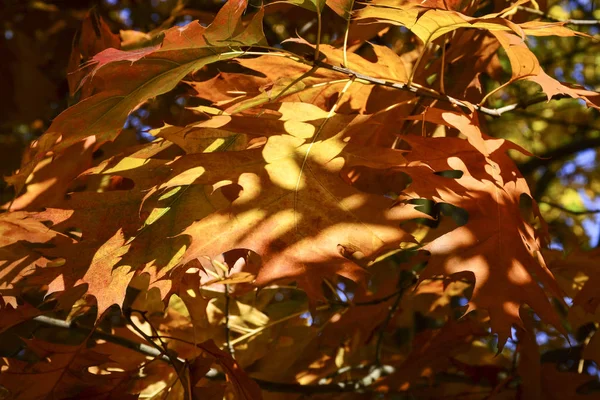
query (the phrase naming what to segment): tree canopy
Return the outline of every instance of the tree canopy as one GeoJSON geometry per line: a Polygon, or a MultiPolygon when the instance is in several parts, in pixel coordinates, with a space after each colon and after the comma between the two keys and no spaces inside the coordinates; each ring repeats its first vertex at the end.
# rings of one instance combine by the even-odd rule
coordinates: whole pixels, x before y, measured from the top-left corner
{"type": "Polygon", "coordinates": [[[599,396],[600,306],[600,180],[597,151],[600,146],[600,11],[587,1],[335,0],[229,1],[141,0],[73,2],[29,1],[0,4],[3,31],[0,72],[7,84],[1,108],[2,167],[0,241],[0,399],[364,399],[590,399],[599,396]]]}

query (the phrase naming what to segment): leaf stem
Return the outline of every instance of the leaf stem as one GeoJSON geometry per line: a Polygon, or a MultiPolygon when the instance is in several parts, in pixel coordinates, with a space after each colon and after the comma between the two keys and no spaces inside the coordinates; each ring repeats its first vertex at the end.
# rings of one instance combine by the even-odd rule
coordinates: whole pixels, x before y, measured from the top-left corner
{"type": "MultiPolygon", "coordinates": [[[[242,342],[251,337],[256,335],[261,332],[283,322],[300,316],[308,311],[308,308],[303,310],[295,313],[284,317],[278,320],[273,321],[263,326],[258,327],[247,333],[231,341],[232,346],[242,342]]],[[[316,308],[317,311],[328,310],[332,305],[323,305],[316,308]]]]}
{"type": "Polygon", "coordinates": [[[230,319],[230,304],[229,285],[225,283],[225,294],[224,292],[225,298],[225,326],[226,346],[228,351],[233,359],[235,355],[235,351],[234,347],[231,342],[231,338],[230,319]]]}
{"type": "Polygon", "coordinates": [[[440,70],[440,92],[441,94],[445,94],[445,86],[444,77],[445,73],[446,55],[446,42],[447,38],[445,36],[442,45],[441,65],[440,70]]]}
{"type": "Polygon", "coordinates": [[[138,313],[143,318],[145,322],[149,324],[154,334],[157,334],[157,332],[146,316],[146,312],[132,309],[126,309],[123,314],[132,327],[149,343],[155,347],[160,352],[168,357],[169,361],[175,372],[184,390],[184,397],[190,399],[192,398],[189,383],[185,371],[187,367],[187,362],[184,360],[180,361],[177,356],[173,356],[167,349],[166,346],[158,334],[158,340],[160,341],[161,345],[156,344],[151,337],[146,334],[132,319],[132,313],[138,313]]]}
{"type": "Polygon", "coordinates": [[[348,14],[346,17],[346,27],[344,35],[343,50],[343,67],[347,68],[349,67],[347,57],[347,49],[351,19],[351,15],[350,15],[352,11],[354,3],[354,0],[352,0],[348,9],[349,9],[348,14]]]}
{"type": "Polygon", "coordinates": [[[321,10],[318,6],[317,9],[317,37],[315,49],[314,58],[315,62],[320,59],[319,58],[319,50],[321,37],[322,25],[322,21],[321,10]]]}

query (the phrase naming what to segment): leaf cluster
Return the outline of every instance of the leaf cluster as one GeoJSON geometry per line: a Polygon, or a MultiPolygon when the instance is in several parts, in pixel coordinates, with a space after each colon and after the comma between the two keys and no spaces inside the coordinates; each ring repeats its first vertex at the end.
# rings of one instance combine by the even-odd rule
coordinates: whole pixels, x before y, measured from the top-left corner
{"type": "Polygon", "coordinates": [[[355,1],[279,1],[263,4],[229,0],[210,18],[178,0],[162,24],[146,34],[124,29],[117,36],[95,10],[85,15],[66,64],[71,104],[26,148],[17,171],[4,179],[15,191],[0,215],[0,399],[74,398],[263,399],[338,398],[576,398],[597,395],[599,275],[595,250],[582,242],[594,211],[581,208],[599,182],[594,161],[582,166],[573,156],[598,144],[596,117],[600,104],[596,81],[565,82],[554,71],[539,42],[569,47],[598,46],[597,32],[583,28],[597,20],[559,17],[555,8],[527,0],[486,2],[387,0],[355,1]],[[583,171],[569,175],[564,159],[583,171]],[[201,19],[182,22],[180,16],[194,14],[201,19]]]}

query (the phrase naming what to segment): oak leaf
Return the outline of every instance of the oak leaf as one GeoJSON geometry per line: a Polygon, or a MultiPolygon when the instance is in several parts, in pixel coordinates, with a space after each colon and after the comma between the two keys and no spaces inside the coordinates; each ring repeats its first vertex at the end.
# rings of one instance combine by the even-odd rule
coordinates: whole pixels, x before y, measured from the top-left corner
{"type": "Polygon", "coordinates": [[[9,368],[0,375],[0,385],[10,392],[11,398],[17,398],[27,400],[41,400],[49,397],[64,398],[70,398],[74,396],[81,396],[94,399],[112,399],[116,398],[133,399],[138,397],[127,393],[132,381],[132,372],[113,372],[102,374],[94,374],[89,371],[90,367],[102,368],[111,365],[110,355],[86,348],[85,342],[80,345],[67,345],[50,343],[37,339],[30,339],[25,341],[29,350],[38,360],[32,363],[14,359],[3,359],[4,363],[3,369],[9,368]]]}
{"type": "Polygon", "coordinates": [[[582,307],[587,313],[594,314],[600,304],[600,296],[595,288],[600,282],[600,269],[598,266],[598,260],[600,256],[600,251],[596,250],[588,251],[576,250],[567,254],[557,251],[547,252],[548,262],[550,269],[558,274],[572,274],[571,279],[574,279],[574,273],[579,272],[584,274],[584,279],[579,281],[584,284],[581,290],[577,291],[573,299],[573,305],[582,307]]]}
{"type": "MultiPolygon", "coordinates": [[[[256,284],[261,285],[280,280],[296,280],[313,300],[320,296],[321,279],[339,274],[355,280],[364,274],[364,270],[348,258],[348,253],[359,253],[369,261],[383,251],[396,248],[403,242],[413,242],[412,236],[397,226],[402,221],[424,216],[411,205],[393,205],[394,201],[381,195],[365,193],[351,186],[340,174],[343,168],[365,166],[381,172],[405,162],[401,151],[354,146],[343,141],[345,129],[356,117],[335,115],[315,122],[313,133],[294,131],[291,124],[289,133],[270,136],[262,149],[228,153],[227,161],[223,164],[223,155],[218,153],[194,154],[182,157],[170,165],[173,170],[170,179],[156,188],[163,194],[175,187],[209,185],[224,192],[231,202],[227,207],[220,208],[187,227],[181,234],[191,237],[192,242],[182,260],[183,264],[201,256],[214,257],[233,248],[251,249],[262,257],[263,264],[257,276],[256,284]]],[[[317,116],[323,112],[313,106],[317,116]]]]}
{"type": "Polygon", "coordinates": [[[230,1],[222,7],[212,24],[205,28],[195,21],[183,27],[177,26],[165,31],[162,43],[151,47],[129,51],[125,51],[109,48],[93,57],[95,67],[81,83],[86,90],[96,89],[101,91],[69,108],[58,116],[43,136],[32,144],[19,172],[6,179],[8,183],[14,185],[17,193],[21,191],[27,178],[35,167],[48,152],[61,153],[74,144],[91,136],[96,136],[96,148],[118,136],[129,113],[150,98],[170,91],[187,75],[211,63],[236,57],[243,53],[239,46],[259,44],[265,39],[262,30],[262,9],[245,29],[240,19],[246,7],[246,1],[230,1]]]}
{"type": "Polygon", "coordinates": [[[50,229],[43,223],[48,220],[25,211],[0,214],[0,289],[6,291],[3,297],[3,302],[17,308],[17,300],[21,295],[23,291],[31,289],[35,290],[39,288],[29,286],[25,281],[38,267],[48,267],[61,265],[63,259],[44,257],[43,248],[67,245],[72,241],[56,231],[50,229]]]}
{"type": "Polygon", "coordinates": [[[457,170],[462,172],[462,177],[455,179],[452,186],[443,183],[442,177],[436,184],[432,180],[414,179],[408,190],[419,196],[454,205],[463,209],[470,215],[467,223],[424,246],[432,255],[422,278],[468,272],[474,275],[475,284],[468,309],[483,308],[490,312],[492,331],[499,334],[499,343],[501,347],[510,335],[511,324],[520,325],[519,307],[526,302],[545,320],[561,328],[558,316],[537,282],[538,279],[553,296],[562,299],[562,292],[543,261],[539,239],[534,229],[521,215],[521,196],[530,196],[525,179],[514,171],[513,163],[505,151],[519,148],[502,140],[485,138],[475,125],[458,123],[462,118],[449,112],[425,114],[439,123],[445,123],[439,117],[450,119],[469,138],[469,142],[452,138],[422,138],[413,136],[404,138],[412,147],[412,151],[406,155],[409,160],[419,160],[437,171],[457,170]]]}
{"type": "Polygon", "coordinates": [[[77,34],[72,47],[67,73],[70,94],[73,95],[76,91],[81,81],[85,76],[85,69],[80,69],[80,65],[90,60],[95,55],[108,48],[120,49],[121,41],[118,35],[112,33],[109,27],[99,14],[97,10],[91,10],[84,19],[80,30],[77,34]]]}
{"type": "MultiPolygon", "coordinates": [[[[249,378],[241,369],[237,363],[224,351],[220,349],[211,341],[208,341],[197,345],[203,352],[221,366],[225,373],[228,381],[231,385],[234,394],[234,398],[242,400],[261,400],[262,396],[261,391],[257,383],[249,378]]],[[[191,373],[196,381],[205,375],[207,370],[206,364],[201,355],[193,361],[191,367],[191,373]]]]}

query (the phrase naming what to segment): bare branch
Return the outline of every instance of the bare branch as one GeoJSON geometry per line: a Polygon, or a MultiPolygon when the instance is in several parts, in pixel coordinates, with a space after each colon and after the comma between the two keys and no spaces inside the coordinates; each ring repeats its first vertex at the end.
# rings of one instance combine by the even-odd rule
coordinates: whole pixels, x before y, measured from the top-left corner
{"type": "Polygon", "coordinates": [[[600,20],[596,20],[592,19],[590,20],[572,19],[568,19],[564,20],[555,18],[551,16],[546,12],[532,8],[522,6],[518,6],[517,9],[535,15],[539,16],[550,21],[556,22],[560,22],[571,25],[585,25],[589,26],[600,25],[600,20]]]}
{"type": "Polygon", "coordinates": [[[600,209],[596,210],[580,210],[582,211],[572,210],[558,204],[550,202],[544,201],[540,201],[540,203],[543,203],[549,205],[550,207],[558,209],[564,212],[569,213],[575,215],[587,215],[600,213],[600,209]]]}
{"type": "Polygon", "coordinates": [[[530,118],[546,122],[550,124],[560,125],[570,127],[576,127],[587,131],[596,130],[600,130],[600,126],[594,126],[593,124],[582,122],[577,122],[548,117],[543,116],[538,113],[526,111],[527,110],[517,110],[516,114],[520,117],[530,118]]]}
{"type": "Polygon", "coordinates": [[[597,138],[588,138],[574,141],[566,145],[551,150],[527,161],[518,165],[520,172],[525,175],[530,174],[538,168],[557,161],[571,156],[581,151],[591,148],[600,147],[600,138],[596,137],[597,138]]]}

